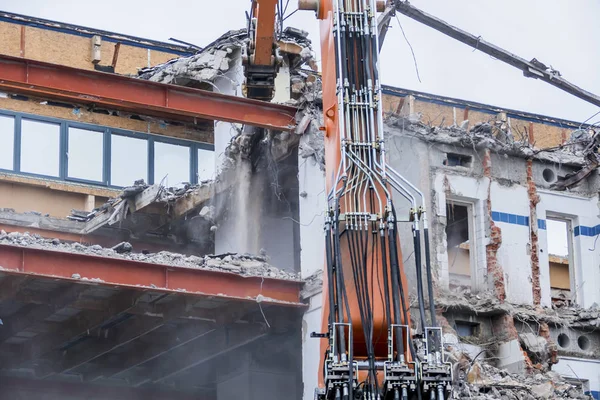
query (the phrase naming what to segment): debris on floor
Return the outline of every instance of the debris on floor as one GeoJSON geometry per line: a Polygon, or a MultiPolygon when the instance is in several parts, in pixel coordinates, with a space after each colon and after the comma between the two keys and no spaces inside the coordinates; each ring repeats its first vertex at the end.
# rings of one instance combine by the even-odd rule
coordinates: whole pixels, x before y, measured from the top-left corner
{"type": "Polygon", "coordinates": [[[528,375],[522,374],[511,374],[505,370],[499,369],[478,358],[471,358],[467,353],[451,350],[449,355],[455,366],[454,377],[455,381],[453,398],[458,399],[484,400],[489,399],[517,400],[566,399],[591,399],[591,397],[584,394],[580,388],[568,382],[557,373],[553,372],[540,373],[528,375]]]}
{"type": "Polygon", "coordinates": [[[105,248],[99,245],[86,246],[80,243],[67,243],[56,238],[52,239],[46,239],[36,234],[0,231],[0,244],[6,244],[39,249],[51,250],[129,260],[164,265],[235,273],[244,276],[254,276],[288,280],[300,280],[298,274],[277,269],[268,263],[268,257],[264,255],[257,255],[229,253],[220,255],[208,255],[201,257],[192,255],[188,256],[181,254],[164,251],[146,254],[133,252],[131,244],[124,242],[112,248],[105,248]]]}

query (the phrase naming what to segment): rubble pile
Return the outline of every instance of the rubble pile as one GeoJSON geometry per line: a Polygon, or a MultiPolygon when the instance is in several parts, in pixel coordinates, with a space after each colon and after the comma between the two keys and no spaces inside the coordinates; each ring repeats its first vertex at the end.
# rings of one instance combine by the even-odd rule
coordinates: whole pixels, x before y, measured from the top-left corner
{"type": "Polygon", "coordinates": [[[197,53],[191,56],[172,59],[165,63],[152,67],[142,69],[138,72],[139,78],[156,82],[183,85],[187,85],[190,81],[203,83],[212,82],[220,75],[229,70],[233,52],[242,46],[246,37],[246,30],[239,30],[235,31],[229,31],[197,53]]]}
{"type": "Polygon", "coordinates": [[[393,128],[400,128],[403,135],[414,135],[425,141],[462,146],[477,149],[489,149],[494,152],[522,158],[532,158],[547,162],[583,167],[586,163],[582,155],[570,150],[568,146],[550,149],[535,149],[527,142],[515,139],[507,124],[502,121],[493,121],[475,125],[471,129],[467,129],[466,125],[445,127],[433,126],[422,123],[418,115],[414,114],[409,116],[403,116],[391,115],[386,117],[386,135],[391,137],[398,134],[393,128]]]}
{"type": "MultiPolygon", "coordinates": [[[[227,32],[192,56],[176,58],[165,63],[139,70],[137,78],[163,83],[191,86],[195,83],[213,83],[219,77],[232,80],[233,76],[225,76],[225,72],[229,71],[239,57],[239,52],[249,41],[246,28],[227,32]]],[[[316,81],[314,73],[317,69],[311,44],[306,32],[288,26],[279,35],[278,39],[281,52],[287,55],[292,78],[292,92],[297,94],[304,93],[303,88],[308,87],[312,88],[311,94],[305,95],[315,101],[321,98],[320,85],[316,81]],[[312,75],[301,71],[302,65],[308,65],[311,69],[312,75]]]]}
{"type": "Polygon", "coordinates": [[[580,169],[575,172],[559,178],[550,187],[555,190],[565,190],[573,188],[600,166],[600,156],[598,152],[600,145],[600,132],[579,129],[573,132],[574,138],[563,145],[550,148],[535,149],[524,135],[515,138],[509,124],[505,121],[497,119],[493,119],[488,122],[479,123],[468,129],[468,119],[459,126],[454,125],[449,127],[435,126],[423,123],[419,112],[406,116],[402,116],[394,114],[386,116],[386,126],[385,133],[389,138],[399,134],[416,136],[425,141],[471,148],[475,150],[489,149],[493,152],[526,159],[536,159],[543,162],[573,166],[580,169]],[[401,130],[400,134],[397,129],[401,130]]]}
{"type": "Polygon", "coordinates": [[[569,399],[591,399],[591,397],[584,394],[581,389],[563,379],[558,373],[553,372],[539,373],[530,375],[512,374],[504,370],[496,368],[488,363],[477,359],[473,359],[464,353],[451,350],[449,356],[455,364],[455,381],[453,398],[461,399],[482,400],[491,399],[514,400],[569,399]]]}
{"type": "Polygon", "coordinates": [[[92,255],[157,264],[189,268],[208,270],[229,272],[245,276],[252,276],[291,280],[300,280],[298,274],[277,269],[268,263],[268,257],[264,255],[237,254],[231,253],[220,255],[192,256],[164,251],[156,253],[134,253],[131,244],[124,242],[117,245],[112,248],[105,248],[99,245],[93,245],[87,246],[78,242],[72,243],[64,242],[56,238],[52,239],[46,239],[36,234],[0,231],[0,244],[7,244],[39,249],[51,250],[88,255],[92,255]]]}
{"type": "Polygon", "coordinates": [[[545,307],[543,308],[525,304],[516,305],[507,302],[501,303],[493,292],[481,292],[474,294],[465,289],[461,290],[457,289],[452,292],[448,291],[440,291],[436,300],[436,305],[444,311],[459,311],[490,315],[509,314],[519,321],[544,322],[556,326],[561,326],[573,328],[600,328],[600,306],[596,305],[590,308],[583,309],[576,305],[568,306],[555,304],[552,308],[545,307]]]}

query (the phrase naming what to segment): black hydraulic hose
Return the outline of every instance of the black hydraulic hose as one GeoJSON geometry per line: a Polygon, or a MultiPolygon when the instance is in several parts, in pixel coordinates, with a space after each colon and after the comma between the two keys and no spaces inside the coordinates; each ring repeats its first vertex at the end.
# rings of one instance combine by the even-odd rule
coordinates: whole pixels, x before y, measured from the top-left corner
{"type": "Polygon", "coordinates": [[[428,292],[429,308],[431,320],[431,326],[435,327],[437,326],[436,317],[434,296],[433,289],[433,281],[431,265],[430,248],[428,228],[424,228],[423,233],[424,237],[425,253],[425,257],[427,280],[427,288],[428,292]]]}
{"type": "MultiPolygon", "coordinates": [[[[337,297],[337,308],[338,320],[340,323],[344,321],[342,301],[342,294],[345,290],[344,283],[342,279],[343,276],[340,250],[338,220],[339,213],[336,210],[334,222],[334,249],[335,271],[336,285],[337,289],[336,293],[337,297]]],[[[346,353],[345,333],[342,325],[339,332],[340,341],[339,346],[340,350],[340,354],[346,353]]]]}
{"type": "Polygon", "coordinates": [[[329,320],[330,328],[333,328],[333,324],[335,320],[335,312],[336,308],[335,295],[335,283],[333,271],[334,266],[333,266],[332,241],[330,224],[328,222],[325,229],[326,243],[325,249],[326,251],[327,279],[328,279],[329,315],[329,320]]]}
{"type": "MultiPolygon", "coordinates": [[[[368,255],[369,237],[368,222],[365,220],[365,230],[360,232],[362,233],[364,243],[361,248],[363,252],[363,280],[365,288],[365,297],[366,301],[365,308],[365,313],[367,317],[368,324],[366,330],[368,334],[367,346],[369,366],[369,371],[372,376],[372,382],[375,386],[377,393],[379,389],[376,374],[375,359],[373,337],[374,326],[372,308],[374,292],[372,285],[369,289],[369,281],[373,286],[373,275],[371,276],[371,280],[368,279],[368,255]]],[[[371,272],[373,272],[373,268],[371,268],[371,272]]]]}
{"type": "MultiPolygon", "coordinates": [[[[401,315],[400,308],[400,301],[404,299],[401,281],[401,277],[399,277],[399,271],[397,251],[395,244],[395,236],[393,230],[393,226],[389,228],[388,233],[390,252],[391,273],[392,285],[392,299],[394,311],[394,324],[400,324],[403,316],[406,324],[410,323],[406,320],[407,315],[403,306],[404,311],[401,315]]],[[[397,361],[400,361],[400,356],[404,354],[405,349],[403,344],[402,335],[396,334],[396,346],[398,350],[397,361]]]]}
{"type": "Polygon", "coordinates": [[[424,332],[426,324],[424,304],[422,271],[421,258],[420,232],[417,225],[417,227],[413,229],[414,251],[416,270],[417,290],[419,311],[421,322],[421,331],[424,332]]]}
{"type": "MultiPolygon", "coordinates": [[[[344,274],[341,261],[339,224],[336,222],[339,221],[339,212],[336,211],[335,215],[334,234],[334,245],[335,259],[340,262],[336,262],[336,276],[338,284],[338,292],[341,292],[346,310],[347,317],[347,321],[350,327],[349,335],[351,335],[352,325],[353,327],[348,297],[345,289],[344,280],[344,274]]],[[[350,343],[350,346],[348,350],[349,376],[348,393],[349,391],[349,399],[353,399],[354,395],[353,380],[354,382],[353,357],[353,343],[350,343]]],[[[345,352],[345,335],[342,325],[341,334],[341,340],[343,344],[343,352],[345,352]]],[[[336,202],[336,209],[339,210],[339,198],[336,202]]],[[[339,322],[343,322],[343,312],[341,317],[339,322]]]]}
{"type": "Polygon", "coordinates": [[[389,282],[388,272],[387,257],[388,256],[384,230],[381,228],[380,233],[381,249],[380,253],[382,258],[382,262],[384,293],[384,299],[386,320],[388,331],[392,322],[391,317],[390,303],[389,282]]]}
{"type": "MultiPolygon", "coordinates": [[[[403,286],[403,282],[399,274],[399,261],[397,248],[397,219],[395,207],[392,204],[392,213],[394,220],[393,225],[392,240],[390,245],[394,247],[395,251],[395,264],[398,271],[397,275],[399,276],[398,283],[400,293],[400,297],[402,304],[402,308],[404,320],[406,324],[410,326],[410,322],[408,318],[408,306],[404,303],[405,295],[403,286]]],[[[411,354],[413,358],[417,356],[413,344],[411,340],[409,340],[411,354]]],[[[420,393],[419,398],[420,400],[420,393]]]]}

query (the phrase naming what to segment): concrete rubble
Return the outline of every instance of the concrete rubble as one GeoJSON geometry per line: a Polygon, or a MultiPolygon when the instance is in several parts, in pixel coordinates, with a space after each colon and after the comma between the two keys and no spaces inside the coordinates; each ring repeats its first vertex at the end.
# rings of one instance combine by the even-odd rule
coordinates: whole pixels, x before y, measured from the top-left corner
{"type": "Polygon", "coordinates": [[[243,45],[246,35],[246,30],[228,31],[214,42],[210,44],[192,56],[176,58],[159,65],[142,69],[138,72],[139,78],[156,82],[183,85],[188,85],[189,82],[209,83],[214,81],[217,77],[229,69],[231,60],[232,53],[243,45]]]}
{"type": "Polygon", "coordinates": [[[454,377],[455,381],[453,399],[467,399],[480,400],[491,399],[514,400],[555,399],[590,399],[591,397],[582,393],[581,389],[569,383],[558,374],[554,372],[539,373],[530,375],[512,374],[504,370],[496,368],[488,363],[478,358],[471,358],[466,353],[450,350],[450,360],[455,363],[454,377]]]}
{"type": "MultiPolygon", "coordinates": [[[[138,73],[139,78],[156,82],[192,86],[198,83],[204,83],[210,85],[219,77],[225,77],[225,72],[227,72],[239,56],[240,49],[246,45],[248,41],[246,28],[227,32],[192,56],[176,58],[156,66],[141,69],[138,73]]],[[[299,92],[297,76],[307,75],[298,70],[305,64],[316,71],[316,66],[310,40],[306,38],[307,33],[300,30],[289,27],[282,32],[279,39],[280,51],[288,55],[289,66],[294,78],[292,82],[292,92],[299,92]]],[[[314,92],[313,97],[320,98],[319,92],[314,92]]]]}
{"type": "Polygon", "coordinates": [[[575,306],[553,306],[552,308],[521,304],[517,305],[506,302],[500,302],[493,292],[471,293],[467,290],[457,290],[451,291],[439,291],[436,300],[436,306],[444,312],[463,312],[484,315],[491,315],[508,314],[521,321],[532,321],[545,322],[552,325],[576,328],[588,328],[595,329],[600,328],[600,306],[585,309],[575,306]]]}
{"type": "Polygon", "coordinates": [[[598,153],[600,137],[593,129],[587,130],[575,130],[575,138],[562,145],[551,148],[541,149],[536,148],[528,142],[527,138],[515,135],[505,121],[492,118],[489,122],[479,123],[468,129],[468,121],[458,126],[454,125],[446,127],[429,125],[421,121],[421,116],[417,113],[406,116],[394,115],[387,115],[385,119],[385,132],[387,136],[402,135],[412,135],[426,142],[433,142],[470,148],[477,150],[488,149],[496,153],[527,159],[533,159],[545,162],[572,166],[580,169],[574,173],[558,179],[551,188],[555,190],[569,190],[574,187],[600,165],[600,157],[598,153]]]}
{"type": "Polygon", "coordinates": [[[298,274],[280,270],[270,265],[266,256],[258,256],[247,254],[239,254],[231,253],[219,255],[208,255],[201,257],[192,255],[188,256],[182,254],[163,251],[156,253],[134,253],[131,244],[124,242],[112,248],[105,248],[99,245],[92,245],[88,246],[77,242],[71,243],[62,241],[56,238],[52,239],[45,239],[36,234],[0,231],[0,244],[13,245],[32,248],[106,257],[120,259],[172,266],[234,273],[244,276],[252,276],[299,281],[300,279],[298,274]]]}

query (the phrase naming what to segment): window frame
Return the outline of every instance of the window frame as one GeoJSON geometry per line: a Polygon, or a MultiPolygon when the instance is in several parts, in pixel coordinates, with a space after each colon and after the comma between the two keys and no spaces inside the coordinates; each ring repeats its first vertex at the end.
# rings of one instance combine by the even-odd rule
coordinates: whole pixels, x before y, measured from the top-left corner
{"type": "Polygon", "coordinates": [[[197,183],[197,178],[193,172],[193,165],[197,165],[197,153],[195,158],[194,156],[194,152],[196,148],[182,143],[181,139],[171,138],[169,137],[165,138],[161,138],[159,139],[154,138],[148,143],[151,143],[152,151],[152,158],[149,162],[149,164],[151,160],[152,166],[152,175],[148,177],[150,181],[151,179],[151,184],[158,183],[154,181],[155,165],[154,161],[155,151],[155,143],[161,143],[188,147],[189,156],[188,181],[192,184],[197,183]]]}
{"type": "Polygon", "coordinates": [[[15,148],[18,155],[18,161],[17,168],[14,172],[26,176],[40,177],[46,179],[55,179],[64,180],[65,172],[65,159],[66,155],[65,148],[65,127],[61,120],[49,117],[41,117],[36,115],[26,114],[21,114],[16,127],[17,135],[15,142],[15,148]],[[22,171],[21,155],[22,145],[22,125],[23,119],[41,123],[53,124],[54,125],[59,125],[59,162],[58,175],[48,175],[30,172],[22,171]]]}
{"type": "MultiPolygon", "coordinates": [[[[579,285],[580,277],[578,273],[579,263],[579,255],[577,247],[575,244],[576,237],[574,231],[575,227],[579,225],[577,217],[573,215],[547,210],[546,213],[545,220],[551,220],[563,222],[566,224],[568,253],[568,260],[571,302],[575,305],[580,304],[583,297],[581,291],[581,285],[579,285]]],[[[550,233],[546,227],[546,251],[548,255],[547,269],[549,274],[550,268],[550,264],[549,255],[550,257],[549,241],[548,237],[550,233]]],[[[550,279],[548,278],[550,296],[552,296],[550,279]]]]}
{"type": "Polygon", "coordinates": [[[112,135],[116,135],[145,140],[147,141],[147,174],[145,178],[148,184],[154,184],[154,143],[164,143],[188,147],[190,155],[189,162],[189,183],[198,184],[198,149],[215,151],[214,144],[147,133],[131,130],[58,118],[43,116],[15,111],[0,109],[0,115],[14,118],[13,157],[13,170],[0,168],[0,172],[75,183],[80,183],[118,189],[124,187],[111,184],[111,159],[112,135]],[[45,123],[56,124],[60,125],[59,146],[59,172],[58,176],[40,174],[21,171],[22,129],[22,119],[45,123]],[[94,131],[103,133],[102,176],[102,181],[97,181],[71,177],[68,176],[68,128],[73,128],[94,131]]]}
{"type": "Polygon", "coordinates": [[[17,147],[17,126],[20,125],[20,117],[12,113],[4,112],[4,110],[0,110],[0,116],[8,117],[12,117],[14,122],[13,129],[13,158],[12,163],[13,165],[11,169],[0,168],[0,172],[4,172],[13,173],[16,171],[17,165],[17,159],[20,155],[20,141],[17,147]],[[19,118],[19,123],[17,123],[17,118],[19,118]]]}
{"type": "Polygon", "coordinates": [[[106,174],[106,166],[107,158],[110,158],[110,153],[105,152],[107,143],[106,136],[109,132],[108,128],[99,126],[91,127],[85,124],[74,122],[67,122],[65,129],[65,141],[64,145],[65,147],[64,152],[60,157],[64,157],[65,171],[64,177],[65,181],[89,184],[99,184],[103,185],[107,183],[109,178],[106,174]],[[69,150],[69,128],[98,132],[103,134],[102,138],[103,142],[102,157],[101,156],[102,164],[101,168],[102,172],[102,176],[101,181],[98,181],[81,178],[69,177],[69,155],[68,157],[69,150]]]}
{"type": "Polygon", "coordinates": [[[145,182],[149,183],[150,177],[150,172],[153,168],[153,165],[151,166],[152,159],[150,157],[151,150],[150,149],[150,139],[148,138],[148,134],[141,133],[136,131],[130,131],[118,128],[109,128],[108,137],[108,151],[106,155],[107,161],[108,161],[107,176],[106,182],[108,187],[113,188],[121,188],[124,186],[113,185],[111,181],[112,171],[112,136],[115,135],[129,138],[145,140],[146,142],[146,154],[147,162],[146,175],[144,178],[145,182]]]}

